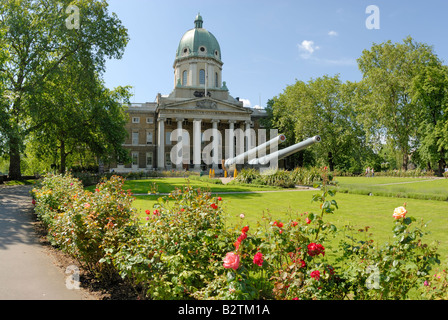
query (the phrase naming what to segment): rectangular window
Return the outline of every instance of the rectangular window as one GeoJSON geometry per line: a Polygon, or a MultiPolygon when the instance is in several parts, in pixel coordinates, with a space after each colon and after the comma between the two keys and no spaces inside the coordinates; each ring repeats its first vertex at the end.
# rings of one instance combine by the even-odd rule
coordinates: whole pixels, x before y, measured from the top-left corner
{"type": "Polygon", "coordinates": [[[132,132],[132,145],[138,145],[139,143],[139,133],[138,131],[136,132],[132,132]]]}
{"type": "Polygon", "coordinates": [[[146,143],[148,145],[152,145],[153,143],[153,137],[152,132],[147,132],[146,143]]]}
{"type": "Polygon", "coordinates": [[[201,69],[199,73],[199,83],[200,85],[204,85],[205,83],[205,70],[203,69],[201,69]]]}
{"type": "Polygon", "coordinates": [[[182,85],[185,86],[187,85],[187,79],[188,73],[187,71],[183,71],[182,76],[182,85]]]}
{"type": "Polygon", "coordinates": [[[168,131],[164,134],[166,135],[165,138],[165,144],[167,145],[171,145],[171,131],[168,131]]]}
{"type": "Polygon", "coordinates": [[[152,168],[153,166],[153,153],[151,152],[147,152],[146,155],[146,167],[148,168],[152,168]]]}
{"type": "Polygon", "coordinates": [[[133,117],[132,119],[132,123],[140,123],[140,117],[133,117]]]}
{"type": "Polygon", "coordinates": [[[137,152],[132,152],[132,166],[138,166],[138,161],[139,153],[137,152]]]}
{"type": "Polygon", "coordinates": [[[154,119],[151,117],[147,117],[146,119],[146,123],[149,124],[153,124],[154,123],[154,119]]]}
{"type": "Polygon", "coordinates": [[[170,166],[172,165],[171,160],[171,156],[170,152],[166,152],[165,155],[165,162],[166,166],[170,166]]]}

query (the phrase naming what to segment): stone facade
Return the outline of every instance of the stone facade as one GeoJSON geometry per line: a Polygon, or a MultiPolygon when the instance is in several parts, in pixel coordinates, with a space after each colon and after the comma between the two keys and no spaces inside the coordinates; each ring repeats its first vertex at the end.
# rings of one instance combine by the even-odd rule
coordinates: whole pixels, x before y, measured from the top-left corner
{"type": "Polygon", "coordinates": [[[168,95],[158,94],[155,103],[132,104],[128,106],[129,121],[126,127],[129,135],[123,146],[130,151],[132,162],[128,164],[118,164],[110,169],[119,172],[124,172],[148,170],[204,170],[209,167],[217,169],[221,168],[222,160],[235,155],[239,150],[246,150],[257,143],[257,136],[249,133],[260,128],[259,119],[267,114],[262,110],[243,107],[243,102],[231,96],[226,84],[222,79],[222,71],[221,50],[215,37],[202,27],[202,18],[199,14],[195,20],[195,28],[186,32],[180,41],[174,64],[174,90],[168,95]],[[203,153],[207,146],[219,151],[210,153],[213,160],[211,164],[204,160],[203,153]],[[186,142],[182,152],[171,153],[173,146],[177,145],[182,139],[186,142]],[[220,132],[220,138],[208,138],[208,132],[220,132]],[[183,132],[182,138],[172,138],[171,133],[183,132]],[[236,131],[244,136],[240,142],[236,141],[235,136],[236,131]]]}

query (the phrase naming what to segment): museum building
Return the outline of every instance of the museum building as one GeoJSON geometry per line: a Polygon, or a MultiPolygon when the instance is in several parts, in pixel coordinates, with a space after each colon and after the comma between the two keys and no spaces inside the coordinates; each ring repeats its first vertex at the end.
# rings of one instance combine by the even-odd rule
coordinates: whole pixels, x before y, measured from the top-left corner
{"type": "Polygon", "coordinates": [[[128,107],[129,122],[125,125],[129,135],[123,146],[130,151],[131,163],[114,165],[110,168],[116,172],[128,172],[154,170],[205,170],[209,168],[221,168],[223,159],[234,156],[241,150],[246,150],[256,145],[258,137],[253,133],[262,127],[259,120],[267,115],[264,110],[244,107],[242,101],[231,96],[222,75],[223,65],[221,49],[216,37],[204,28],[202,18],[198,13],[194,22],[194,28],[187,31],[180,40],[173,65],[174,71],[174,90],[168,95],[158,94],[154,103],[132,103],[128,107]],[[188,141],[181,152],[175,152],[181,160],[173,163],[172,148],[181,140],[188,141]],[[214,147],[211,155],[215,161],[211,165],[204,160],[204,151],[210,143],[214,147]],[[219,140],[203,135],[215,128],[220,134],[219,140]],[[237,139],[234,132],[244,132],[243,140],[237,139]],[[183,132],[182,137],[172,137],[173,132],[183,132]]]}

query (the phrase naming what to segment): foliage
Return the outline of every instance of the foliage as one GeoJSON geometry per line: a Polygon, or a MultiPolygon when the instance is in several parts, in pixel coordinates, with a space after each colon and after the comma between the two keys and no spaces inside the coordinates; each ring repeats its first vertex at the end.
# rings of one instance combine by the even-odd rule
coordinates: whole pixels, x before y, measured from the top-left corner
{"type": "Polygon", "coordinates": [[[333,178],[326,167],[319,170],[320,178],[314,187],[320,189],[312,196],[312,201],[318,204],[318,212],[305,212],[284,221],[264,215],[262,223],[255,226],[246,226],[243,214],[238,225],[231,229],[226,224],[226,216],[223,210],[223,199],[189,186],[175,190],[168,196],[159,199],[152,209],[146,209],[146,222],[138,222],[135,218],[131,194],[122,190],[123,180],[115,175],[99,184],[94,192],[84,191],[80,182],[69,175],[47,175],[33,192],[36,213],[49,229],[48,236],[52,243],[77,258],[80,263],[101,278],[108,279],[118,274],[136,291],[141,299],[237,299],[408,299],[413,289],[432,299],[442,298],[447,279],[442,273],[436,281],[430,276],[433,266],[439,263],[436,247],[423,242],[425,224],[409,216],[404,206],[394,210],[393,241],[377,247],[367,232],[369,227],[362,229],[361,238],[349,233],[336,248],[329,244],[339,232],[331,221],[338,207],[332,187],[333,178]]]}
{"type": "Polygon", "coordinates": [[[390,139],[403,156],[403,169],[407,169],[409,155],[414,142],[418,140],[417,128],[422,120],[419,116],[421,108],[427,108],[427,104],[421,105],[413,99],[412,88],[414,79],[425,67],[436,67],[439,62],[431,47],[425,44],[414,41],[411,37],[407,37],[402,43],[394,43],[390,41],[380,44],[374,44],[370,50],[364,50],[358,61],[359,68],[363,75],[362,86],[365,86],[365,94],[358,100],[358,107],[361,121],[368,132],[376,134],[369,136],[369,141],[382,141],[377,138],[390,139]]]}
{"type": "Polygon", "coordinates": [[[298,167],[291,171],[280,169],[270,171],[261,173],[255,169],[242,169],[232,183],[236,183],[273,186],[287,188],[292,188],[298,185],[305,185],[312,186],[315,181],[321,181],[321,173],[319,169],[315,167],[309,168],[302,168],[298,167]]]}
{"type": "MultiPolygon", "coordinates": [[[[342,241],[341,246],[343,253],[339,258],[343,266],[343,276],[348,286],[352,287],[353,299],[408,299],[410,290],[423,287],[424,282],[429,276],[432,266],[440,263],[436,251],[436,247],[423,243],[422,239],[425,234],[423,230],[426,226],[423,222],[416,224],[416,218],[401,216],[396,218],[393,230],[393,243],[387,243],[380,248],[376,247],[372,239],[362,240],[349,236],[350,241],[342,241]]],[[[367,232],[367,227],[360,232],[367,232]]],[[[406,213],[406,209],[400,208],[406,213]]]]}
{"type": "MultiPolygon", "coordinates": [[[[2,150],[9,154],[9,175],[14,179],[21,179],[20,159],[24,144],[32,133],[39,127],[37,115],[44,115],[47,104],[35,103],[47,100],[58,90],[58,86],[51,87],[51,83],[57,79],[56,75],[73,67],[67,76],[76,79],[76,74],[73,70],[86,70],[100,77],[104,70],[106,59],[120,58],[128,41],[127,32],[116,15],[108,12],[108,5],[106,1],[100,0],[91,1],[81,0],[74,2],[67,0],[6,0],[0,2],[0,32],[5,33],[1,38],[0,59],[5,61],[0,70],[0,77],[5,89],[1,97],[0,120],[0,136],[6,148],[2,150]],[[67,28],[66,20],[69,16],[65,11],[70,4],[75,4],[80,13],[80,26],[76,29],[67,28]]],[[[92,82],[92,77],[81,78],[82,83],[92,82]]],[[[61,88],[68,88],[65,80],[61,88]]]]}
{"type": "Polygon", "coordinates": [[[147,222],[140,227],[140,236],[129,243],[123,243],[118,251],[112,258],[113,263],[123,278],[132,279],[134,285],[142,287],[142,296],[153,299],[185,299],[203,287],[224,271],[220,270],[222,254],[231,246],[228,235],[224,228],[220,199],[212,196],[208,193],[187,186],[183,190],[177,190],[173,192],[166,198],[155,205],[153,210],[146,209],[147,222]]]}
{"type": "Polygon", "coordinates": [[[44,222],[48,230],[48,238],[51,243],[76,258],[82,266],[94,274],[106,279],[113,277],[114,271],[102,262],[110,255],[118,249],[118,244],[128,240],[127,232],[135,226],[135,209],[131,206],[133,199],[129,192],[122,191],[122,186],[124,182],[122,178],[115,176],[98,184],[95,192],[84,191],[80,182],[70,176],[54,175],[48,175],[43,179],[41,188],[32,190],[36,205],[35,211],[40,219],[44,222]]]}

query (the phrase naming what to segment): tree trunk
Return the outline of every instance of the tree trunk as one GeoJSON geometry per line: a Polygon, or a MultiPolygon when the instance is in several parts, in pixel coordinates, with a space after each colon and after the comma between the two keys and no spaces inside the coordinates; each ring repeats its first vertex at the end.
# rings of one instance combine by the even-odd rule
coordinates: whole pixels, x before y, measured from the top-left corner
{"type": "Polygon", "coordinates": [[[20,149],[18,143],[16,143],[15,139],[11,139],[10,144],[10,149],[9,156],[10,160],[9,167],[9,178],[12,180],[20,180],[22,179],[21,168],[20,164],[21,160],[20,149]]]}
{"type": "Polygon", "coordinates": [[[67,154],[65,152],[65,143],[62,139],[62,141],[60,141],[60,173],[63,174],[65,173],[66,165],[66,158],[67,154]]]}
{"type": "Polygon", "coordinates": [[[438,163],[438,170],[437,174],[439,177],[443,176],[445,165],[446,167],[446,161],[442,158],[441,158],[438,163]]]}
{"type": "Polygon", "coordinates": [[[332,173],[334,170],[334,161],[332,152],[330,152],[332,151],[328,152],[328,156],[329,168],[332,173]]]}
{"type": "Polygon", "coordinates": [[[403,152],[403,158],[402,169],[405,171],[407,171],[408,165],[408,156],[407,152],[403,152]]]}

